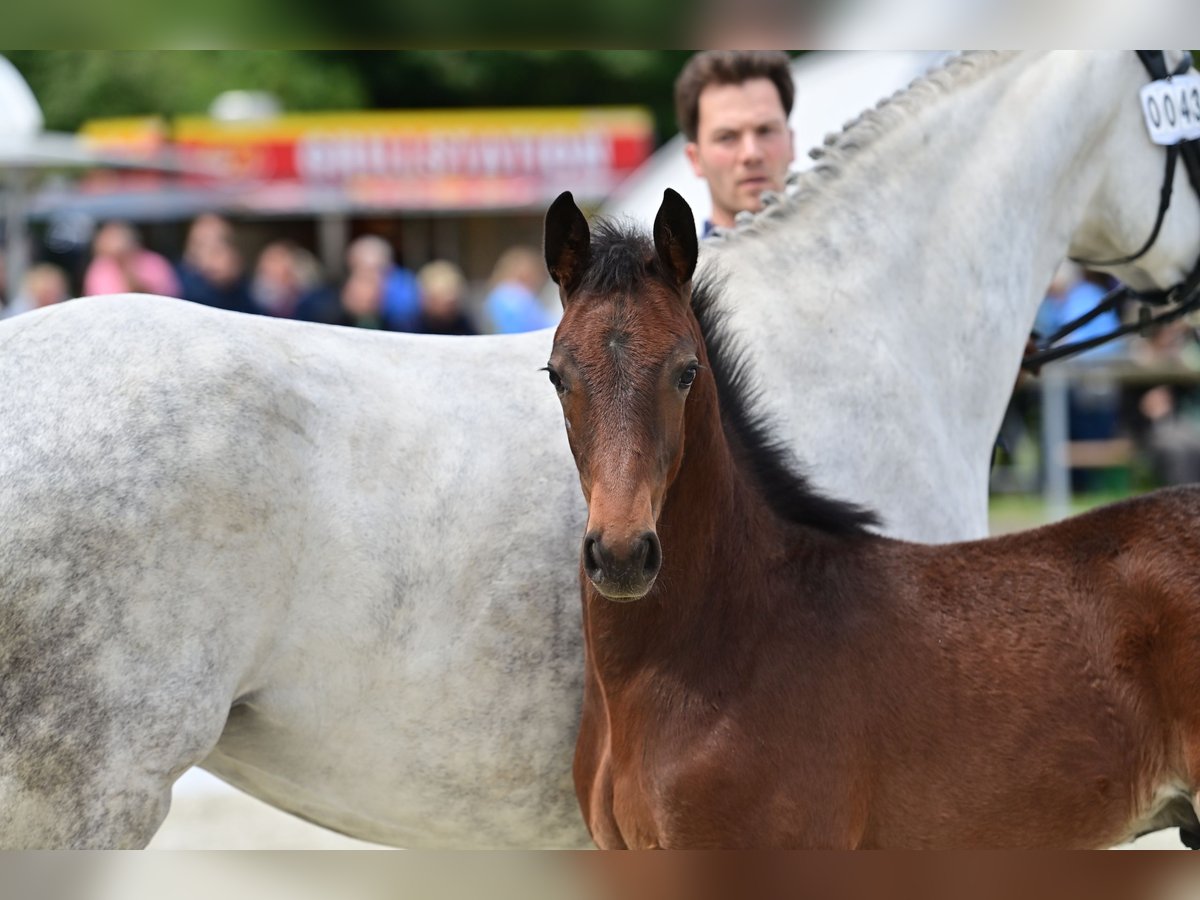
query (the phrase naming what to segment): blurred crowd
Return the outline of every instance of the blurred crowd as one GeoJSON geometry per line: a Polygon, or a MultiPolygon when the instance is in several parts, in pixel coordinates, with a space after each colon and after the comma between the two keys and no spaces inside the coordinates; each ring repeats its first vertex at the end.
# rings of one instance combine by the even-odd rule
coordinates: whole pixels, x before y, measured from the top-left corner
{"type": "Polygon", "coordinates": [[[250,261],[243,252],[233,223],[211,212],[192,221],[180,258],[173,260],[145,245],[137,228],[126,221],[108,221],[96,229],[77,292],[63,267],[44,261],[29,268],[15,297],[5,299],[1,315],[7,317],[68,300],[77,293],[87,296],[136,292],[173,297],[225,310],[344,326],[426,334],[459,335],[521,332],[552,326],[558,314],[541,298],[548,278],[539,251],[519,244],[502,252],[486,285],[471,285],[456,262],[435,258],[412,272],[396,260],[393,246],[382,236],[367,233],[350,242],[345,252],[345,272],[341,277],[329,278],[314,254],[290,239],[271,240],[250,261]]]}
{"type": "MultiPolygon", "coordinates": [[[[1094,347],[1069,361],[1049,364],[1066,367],[1070,374],[1067,392],[1067,449],[1072,489],[1078,493],[1128,489],[1131,479],[1145,486],[1179,484],[1200,481],[1200,333],[1190,319],[1184,318],[1094,347]]],[[[1057,270],[1037,315],[1034,332],[1044,338],[1093,309],[1118,283],[1107,275],[1085,270],[1067,260],[1057,270]]],[[[1001,457],[1011,460],[1021,442],[1038,441],[1041,397],[1034,380],[1015,393],[999,437],[1001,457]]],[[[1063,343],[1086,340],[1108,334],[1140,315],[1136,304],[1103,312],[1063,339],[1063,343]]],[[[1007,479],[993,477],[993,488],[1007,479]]],[[[1017,489],[1037,489],[1032,482],[1017,489]]]]}

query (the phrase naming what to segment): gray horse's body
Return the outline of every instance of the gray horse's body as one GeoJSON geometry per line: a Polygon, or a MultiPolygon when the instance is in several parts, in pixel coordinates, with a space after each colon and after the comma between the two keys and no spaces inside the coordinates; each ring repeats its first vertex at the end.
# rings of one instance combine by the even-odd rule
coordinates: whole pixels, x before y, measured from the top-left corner
{"type": "Polygon", "coordinates": [[[162,298],[131,296],[80,301],[6,322],[0,345],[5,371],[26,373],[0,396],[0,585],[1,792],[6,813],[0,825],[4,845],[137,844],[148,839],[165,813],[170,783],[196,761],[270,802],[350,834],[401,844],[541,845],[577,843],[578,826],[562,761],[543,751],[547,742],[568,740],[579,687],[573,557],[582,511],[553,397],[541,390],[545,335],[459,341],[369,333],[232,315],[162,298]],[[498,412],[485,434],[451,412],[470,403],[498,412]],[[540,525],[532,554],[525,525],[540,525]]]}
{"type": "MultiPolygon", "coordinates": [[[[583,673],[576,563],[585,512],[553,392],[542,374],[551,334],[461,340],[381,334],[227,314],[160,298],[126,296],[74,302],[0,323],[0,820],[0,846],[140,846],[165,816],[172,780],[195,763],[275,805],[359,838],[414,847],[572,846],[587,843],[569,777],[583,673]]],[[[975,537],[986,529],[986,466],[1035,308],[1063,252],[1106,257],[1139,245],[1153,224],[1163,152],[1147,143],[1136,100],[1145,76],[1132,53],[958,62],[846,131],[796,193],[751,226],[705,247],[702,262],[727,272],[726,301],[787,443],[816,460],[814,484],[879,510],[889,534],[928,540],[975,537]]],[[[1153,252],[1123,274],[1136,284],[1173,284],[1200,254],[1200,211],[1180,172],[1175,203],[1153,252]]]]}

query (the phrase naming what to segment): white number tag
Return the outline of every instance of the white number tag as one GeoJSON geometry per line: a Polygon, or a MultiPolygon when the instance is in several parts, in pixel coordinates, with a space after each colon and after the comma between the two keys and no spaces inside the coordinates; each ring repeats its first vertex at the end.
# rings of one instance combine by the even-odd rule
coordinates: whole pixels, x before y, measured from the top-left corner
{"type": "Polygon", "coordinates": [[[1200,73],[1193,72],[1175,76],[1170,79],[1158,80],[1144,86],[1140,93],[1143,112],[1151,140],[1159,145],[1172,145],[1184,140],[1200,138],[1200,73]]]}

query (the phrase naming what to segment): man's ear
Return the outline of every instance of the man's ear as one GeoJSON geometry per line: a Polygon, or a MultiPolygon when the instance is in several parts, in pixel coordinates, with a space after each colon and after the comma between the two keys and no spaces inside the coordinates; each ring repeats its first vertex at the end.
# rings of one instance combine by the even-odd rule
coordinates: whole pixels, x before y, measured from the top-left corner
{"type": "Polygon", "coordinates": [[[560,297],[565,305],[568,296],[576,290],[590,261],[590,232],[586,219],[575,203],[571,192],[567,191],[559,195],[547,211],[544,232],[544,249],[547,268],[552,279],[560,287],[560,297]]]}
{"type": "Polygon", "coordinates": [[[685,155],[692,168],[693,173],[698,177],[703,178],[705,177],[700,165],[699,150],[697,142],[688,142],[685,146],[685,155]]]}

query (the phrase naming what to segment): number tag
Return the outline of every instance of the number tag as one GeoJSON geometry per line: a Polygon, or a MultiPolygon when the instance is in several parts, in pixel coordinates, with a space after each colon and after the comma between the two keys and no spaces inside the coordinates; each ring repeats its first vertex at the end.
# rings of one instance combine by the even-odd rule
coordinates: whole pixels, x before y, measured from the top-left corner
{"type": "Polygon", "coordinates": [[[1151,140],[1159,145],[1173,145],[1185,140],[1200,138],[1200,73],[1190,72],[1167,79],[1154,81],[1142,88],[1140,94],[1144,116],[1151,140]]]}

